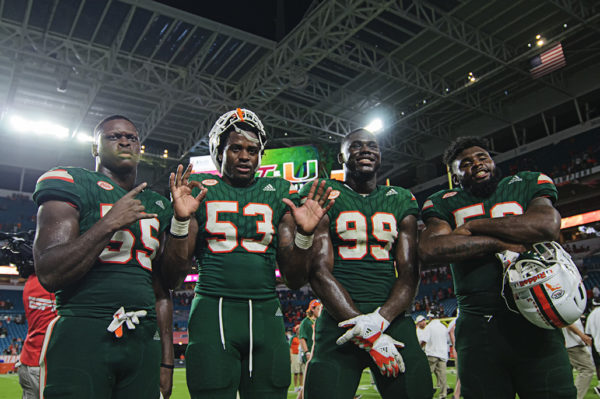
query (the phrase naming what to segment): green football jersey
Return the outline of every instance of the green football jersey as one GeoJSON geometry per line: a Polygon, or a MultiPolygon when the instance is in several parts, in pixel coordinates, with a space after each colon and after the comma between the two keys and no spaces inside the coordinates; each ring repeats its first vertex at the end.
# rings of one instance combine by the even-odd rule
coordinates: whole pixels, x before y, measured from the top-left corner
{"type": "MultiPolygon", "coordinates": [[[[199,262],[199,277],[195,291],[201,294],[233,298],[266,299],[276,297],[275,286],[276,255],[278,244],[277,228],[284,214],[290,210],[281,198],[288,198],[297,203],[298,194],[288,181],[280,178],[257,178],[251,186],[242,188],[233,187],[222,180],[219,176],[208,174],[194,174],[189,179],[200,181],[207,189],[206,197],[196,213],[199,229],[195,255],[199,262]]],[[[199,189],[194,189],[193,194],[197,195],[199,189]]]]}
{"type": "MultiPolygon", "coordinates": [[[[379,186],[369,195],[361,195],[342,182],[335,180],[327,180],[326,187],[332,186],[330,198],[335,199],[335,203],[328,213],[330,221],[330,235],[334,249],[334,261],[333,276],[345,287],[354,302],[385,302],[396,280],[396,272],[394,267],[396,243],[398,235],[398,226],[407,215],[418,215],[418,205],[416,200],[409,190],[395,186],[379,186]]],[[[306,184],[300,191],[300,197],[306,197],[312,184],[306,184]]]]}
{"type": "MultiPolygon", "coordinates": [[[[424,221],[431,217],[435,217],[448,222],[453,230],[469,220],[476,219],[502,217],[506,215],[519,215],[524,213],[532,200],[538,197],[549,197],[554,203],[557,199],[557,191],[550,177],[538,172],[520,172],[515,175],[503,178],[499,183],[495,192],[488,198],[479,198],[460,188],[439,191],[428,198],[425,202],[422,209],[422,216],[424,221]]],[[[506,305],[501,296],[502,286],[502,268],[498,260],[492,254],[485,257],[459,262],[451,264],[455,290],[460,309],[469,312],[479,314],[488,314],[498,309],[505,309],[506,305]]]]}
{"type": "MultiPolygon", "coordinates": [[[[146,212],[158,214],[158,218],[143,219],[114,233],[110,242],[99,256],[95,264],[86,275],[73,285],[56,292],[58,314],[67,316],[110,317],[122,306],[127,310],[147,310],[150,317],[155,317],[155,297],[152,285],[152,263],[159,245],[159,237],[170,222],[172,211],[170,201],[153,191],[143,190],[136,198],[142,202],[146,212]]],[[[84,233],[106,214],[117,201],[128,192],[104,174],[80,168],[60,167],[47,172],[38,179],[33,198],[38,207],[48,200],[57,200],[67,202],[79,210],[80,235],[84,233]]]]}

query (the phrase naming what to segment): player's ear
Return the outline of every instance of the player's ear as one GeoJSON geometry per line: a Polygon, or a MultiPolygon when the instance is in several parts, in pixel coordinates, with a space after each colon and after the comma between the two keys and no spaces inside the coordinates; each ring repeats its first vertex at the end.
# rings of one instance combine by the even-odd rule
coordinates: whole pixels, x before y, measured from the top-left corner
{"type": "Polygon", "coordinates": [[[344,153],[343,152],[339,152],[337,157],[338,161],[340,164],[344,164],[347,160],[344,153]]]}
{"type": "Polygon", "coordinates": [[[218,154],[217,156],[217,160],[220,162],[224,161],[223,160],[223,158],[222,154],[218,154]]]}
{"type": "Polygon", "coordinates": [[[97,143],[93,143],[91,148],[91,152],[94,158],[98,156],[98,147],[97,143]]]}

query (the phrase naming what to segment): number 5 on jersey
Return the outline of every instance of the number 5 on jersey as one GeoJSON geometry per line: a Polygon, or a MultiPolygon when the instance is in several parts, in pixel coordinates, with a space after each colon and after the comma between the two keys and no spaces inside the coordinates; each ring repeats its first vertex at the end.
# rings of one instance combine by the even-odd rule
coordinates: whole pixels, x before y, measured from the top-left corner
{"type": "MultiPolygon", "coordinates": [[[[480,216],[484,216],[486,214],[483,203],[479,203],[457,209],[453,213],[457,229],[467,221],[467,219],[480,216]]],[[[519,215],[523,214],[523,207],[518,202],[512,201],[497,203],[490,208],[490,214],[491,218],[503,217],[510,214],[515,215],[519,215]]]]}
{"type": "MultiPolygon", "coordinates": [[[[115,232],[111,238],[109,245],[100,253],[99,258],[101,262],[108,263],[127,264],[133,259],[133,248],[135,244],[136,237],[130,229],[123,229],[115,232]]],[[[152,235],[153,230],[158,234],[160,223],[156,217],[151,219],[141,219],[136,223],[139,223],[140,235],[140,240],[144,249],[140,250],[135,250],[135,257],[140,266],[148,270],[152,270],[152,261],[156,255],[156,251],[160,244],[159,239],[152,235]]],[[[113,204],[101,204],[100,209],[100,217],[104,217],[108,211],[112,208],[113,204]]]]}
{"type": "MultiPolygon", "coordinates": [[[[206,231],[213,235],[219,235],[224,238],[211,238],[207,239],[209,249],[214,253],[224,253],[233,251],[238,245],[238,229],[232,222],[228,221],[218,220],[221,213],[238,213],[238,201],[206,201],[206,213],[207,217],[206,226],[206,231]]],[[[256,222],[256,232],[262,235],[262,239],[258,240],[247,238],[241,240],[240,245],[249,252],[258,253],[262,253],[266,252],[275,232],[273,224],[273,211],[269,205],[258,203],[248,203],[242,210],[243,216],[259,216],[263,219],[256,222]]]]}

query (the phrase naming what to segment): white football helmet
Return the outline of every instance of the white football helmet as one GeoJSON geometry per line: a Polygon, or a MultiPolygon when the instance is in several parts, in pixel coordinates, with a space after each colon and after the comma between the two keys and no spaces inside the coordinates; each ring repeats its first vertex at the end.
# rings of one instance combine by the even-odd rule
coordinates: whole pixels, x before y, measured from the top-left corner
{"type": "MultiPolygon", "coordinates": [[[[219,171],[221,171],[221,163],[218,159],[218,149],[220,142],[220,138],[223,133],[233,125],[238,122],[244,122],[254,127],[258,130],[258,141],[260,148],[260,154],[263,152],[267,139],[263,124],[254,112],[246,109],[236,108],[236,109],[228,112],[220,116],[213,126],[209,133],[209,151],[213,162],[219,171]]],[[[234,126],[234,129],[239,133],[243,134],[243,132],[234,126]]],[[[260,155],[259,156],[259,166],[260,164],[260,155]]]]}
{"type": "Polygon", "coordinates": [[[568,253],[557,242],[542,242],[533,244],[533,250],[521,254],[515,262],[508,265],[505,274],[519,312],[529,321],[539,327],[546,329],[562,328],[572,324],[582,315],[585,309],[587,300],[586,293],[579,271],[568,253]]]}

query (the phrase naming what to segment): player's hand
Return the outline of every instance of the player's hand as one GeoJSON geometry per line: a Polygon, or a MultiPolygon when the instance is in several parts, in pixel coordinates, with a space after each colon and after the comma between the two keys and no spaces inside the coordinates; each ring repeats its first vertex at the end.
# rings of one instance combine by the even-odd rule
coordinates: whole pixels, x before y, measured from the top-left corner
{"type": "Polygon", "coordinates": [[[142,205],[141,201],[135,198],[148,184],[144,182],[131,190],[116,202],[102,219],[100,219],[110,224],[112,231],[117,231],[124,227],[128,226],[137,221],[143,219],[148,219],[157,217],[158,215],[154,213],[145,213],[144,211],[145,207],[142,205]]]}
{"type": "Polygon", "coordinates": [[[286,198],[281,200],[290,207],[291,211],[299,232],[305,235],[309,235],[313,234],[320,220],[334,204],[334,200],[327,200],[333,188],[329,187],[324,191],[325,181],[323,179],[319,185],[319,179],[315,179],[311,186],[311,188],[305,202],[300,207],[296,207],[292,201],[286,198]]]}
{"type": "Polygon", "coordinates": [[[160,393],[164,399],[169,399],[171,395],[172,391],[173,379],[173,369],[166,368],[164,367],[160,367],[160,393]]]}
{"type": "Polygon", "coordinates": [[[588,335],[584,334],[583,338],[582,336],[581,338],[585,345],[587,346],[591,346],[593,341],[592,342],[592,337],[591,337],[588,335]]]}
{"type": "Polygon", "coordinates": [[[357,316],[353,318],[338,323],[338,327],[347,328],[350,329],[337,339],[336,344],[341,345],[351,340],[361,348],[366,350],[370,350],[373,347],[374,343],[388,327],[390,323],[384,317],[379,314],[379,306],[374,312],[357,316]]]}
{"type": "Polygon", "coordinates": [[[405,373],[405,365],[403,359],[398,350],[404,347],[403,343],[395,340],[386,334],[382,334],[375,342],[369,353],[371,357],[378,367],[382,375],[389,377],[396,377],[400,373],[405,373]]]}
{"type": "Polygon", "coordinates": [[[471,236],[472,234],[472,233],[469,229],[467,224],[466,223],[457,228],[450,234],[460,235],[471,236]]]}
{"type": "Polygon", "coordinates": [[[189,177],[192,171],[192,167],[191,163],[183,172],[183,165],[178,165],[176,173],[170,173],[169,182],[173,205],[174,214],[177,219],[182,220],[189,219],[198,208],[200,204],[206,196],[207,189],[198,182],[196,181],[189,181],[189,177]],[[199,194],[195,197],[191,194],[194,187],[200,188],[199,194]]]}

